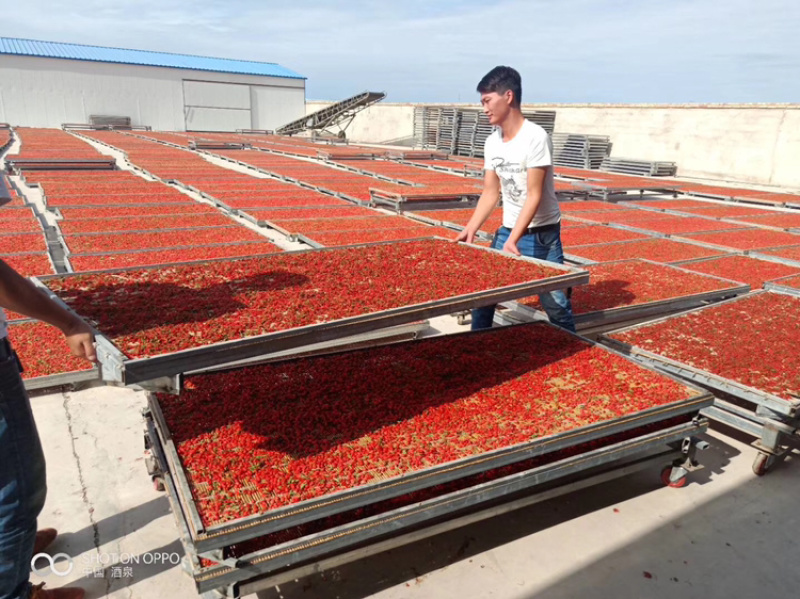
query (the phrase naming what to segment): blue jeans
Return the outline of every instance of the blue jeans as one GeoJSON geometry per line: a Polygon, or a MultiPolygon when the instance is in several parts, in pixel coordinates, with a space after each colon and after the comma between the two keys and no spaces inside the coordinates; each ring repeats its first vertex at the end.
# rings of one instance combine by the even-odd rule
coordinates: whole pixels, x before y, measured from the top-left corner
{"type": "MultiPolygon", "coordinates": [[[[523,256],[531,257],[561,264],[564,262],[559,226],[553,230],[534,233],[526,233],[519,241],[517,246],[523,256]]],[[[568,294],[562,290],[557,290],[539,295],[539,300],[551,323],[573,332],[576,330],[573,318],[571,303],[568,294]]],[[[472,330],[491,328],[496,306],[492,305],[472,310],[472,330]]],[[[496,233],[491,247],[495,249],[501,249],[510,235],[511,230],[505,227],[500,227],[496,233]]]]}
{"type": "Polygon", "coordinates": [[[45,462],[29,399],[23,385],[15,358],[0,360],[0,599],[26,599],[30,591],[29,577],[36,530],[37,518],[43,507],[46,494],[45,462]]]}

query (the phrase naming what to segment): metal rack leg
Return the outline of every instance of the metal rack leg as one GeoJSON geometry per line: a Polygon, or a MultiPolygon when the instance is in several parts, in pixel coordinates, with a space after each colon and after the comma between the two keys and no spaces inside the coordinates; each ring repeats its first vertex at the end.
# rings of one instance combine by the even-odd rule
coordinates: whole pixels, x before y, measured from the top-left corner
{"type": "Polygon", "coordinates": [[[796,423],[786,422],[786,418],[759,404],[756,408],[756,415],[763,419],[760,438],[753,443],[753,446],[760,451],[754,460],[752,467],[754,474],[761,477],[771,470],[773,466],[784,459],[790,450],[789,440],[797,433],[796,423]]]}

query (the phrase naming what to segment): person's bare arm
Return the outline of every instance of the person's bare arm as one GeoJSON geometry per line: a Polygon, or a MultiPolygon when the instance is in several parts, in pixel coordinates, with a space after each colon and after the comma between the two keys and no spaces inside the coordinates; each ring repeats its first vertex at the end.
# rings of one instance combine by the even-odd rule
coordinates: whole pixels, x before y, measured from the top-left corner
{"type": "Polygon", "coordinates": [[[484,176],[484,184],[482,193],[477,205],[468,223],[461,233],[456,237],[456,241],[465,241],[468,243],[472,243],[477,232],[490,215],[497,205],[500,198],[500,180],[495,171],[487,169],[484,176]]]}
{"type": "Polygon", "coordinates": [[[527,196],[514,227],[510,234],[502,249],[507,252],[517,255],[521,255],[517,245],[520,239],[524,234],[533,219],[540,204],[543,191],[544,180],[547,169],[546,167],[537,167],[528,169],[527,174],[527,196]]]}
{"type": "Polygon", "coordinates": [[[47,323],[60,329],[65,335],[67,344],[74,355],[96,362],[96,354],[93,342],[93,336],[89,327],[74,315],[52,300],[36,288],[32,283],[8,266],[4,261],[0,260],[0,307],[14,311],[47,323]]]}

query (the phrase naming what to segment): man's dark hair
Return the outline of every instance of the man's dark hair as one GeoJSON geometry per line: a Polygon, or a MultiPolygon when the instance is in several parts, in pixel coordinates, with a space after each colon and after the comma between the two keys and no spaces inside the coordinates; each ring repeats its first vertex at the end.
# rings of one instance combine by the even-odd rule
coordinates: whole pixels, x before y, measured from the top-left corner
{"type": "Polygon", "coordinates": [[[497,66],[487,73],[478,83],[477,90],[480,94],[495,92],[502,94],[509,90],[513,91],[513,106],[519,108],[521,104],[522,91],[520,74],[513,68],[506,66],[497,66]]]}

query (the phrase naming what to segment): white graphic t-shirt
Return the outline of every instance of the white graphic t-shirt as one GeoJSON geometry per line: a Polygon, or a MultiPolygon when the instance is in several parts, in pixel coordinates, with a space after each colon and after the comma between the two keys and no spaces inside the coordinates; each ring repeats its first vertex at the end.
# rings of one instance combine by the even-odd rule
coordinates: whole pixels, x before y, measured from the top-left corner
{"type": "Polygon", "coordinates": [[[553,224],[560,222],[561,216],[555,191],[552,162],[552,142],[544,129],[531,121],[525,120],[518,133],[508,142],[503,141],[501,128],[496,130],[487,138],[484,149],[485,169],[495,171],[500,180],[503,205],[503,227],[514,228],[527,195],[527,170],[536,167],[547,167],[544,179],[541,201],[529,227],[553,224]]]}

